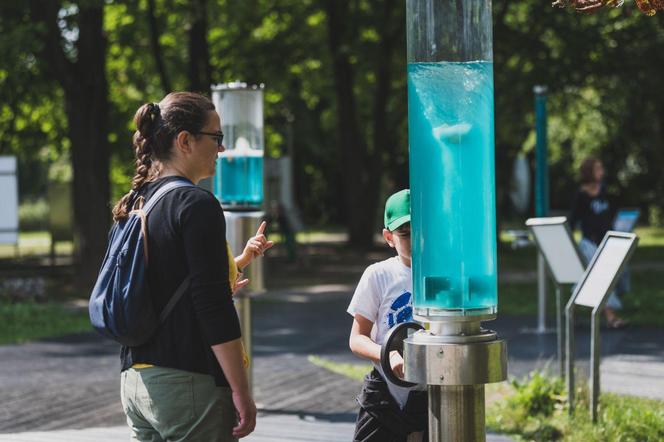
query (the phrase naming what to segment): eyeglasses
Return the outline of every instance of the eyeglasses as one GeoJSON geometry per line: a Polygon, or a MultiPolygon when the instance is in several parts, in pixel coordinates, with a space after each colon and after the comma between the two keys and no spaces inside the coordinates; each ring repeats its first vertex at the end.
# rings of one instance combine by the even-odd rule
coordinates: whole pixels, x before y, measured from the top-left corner
{"type": "Polygon", "coordinates": [[[219,132],[212,133],[208,132],[198,132],[195,134],[206,135],[210,136],[214,138],[216,142],[218,147],[222,147],[224,135],[223,132],[219,131],[219,132]]]}

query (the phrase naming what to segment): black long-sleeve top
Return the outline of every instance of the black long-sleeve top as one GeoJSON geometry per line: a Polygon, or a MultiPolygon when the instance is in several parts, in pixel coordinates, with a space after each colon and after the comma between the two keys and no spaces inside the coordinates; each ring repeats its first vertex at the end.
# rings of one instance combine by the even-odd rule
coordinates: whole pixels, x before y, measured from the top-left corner
{"type": "Polygon", "coordinates": [[[571,228],[575,229],[580,222],[582,236],[596,244],[600,243],[607,231],[611,229],[615,214],[615,210],[612,205],[603,185],[602,185],[598,194],[593,197],[580,188],[575,195],[572,205],[572,209],[569,218],[571,228]]]}
{"type": "MultiPolygon", "coordinates": [[[[185,277],[190,277],[190,286],[150,341],[139,347],[123,347],[121,351],[122,371],[137,363],[148,364],[213,375],[217,386],[229,386],[227,381],[210,347],[239,338],[241,334],[238,317],[233,304],[229,278],[229,265],[225,235],[225,221],[221,205],[210,192],[198,187],[181,187],[167,193],[148,215],[148,284],[157,313],[161,312],[185,277]]],[[[160,186],[179,177],[166,177],[145,185],[140,193],[148,200],[160,186]]]]}

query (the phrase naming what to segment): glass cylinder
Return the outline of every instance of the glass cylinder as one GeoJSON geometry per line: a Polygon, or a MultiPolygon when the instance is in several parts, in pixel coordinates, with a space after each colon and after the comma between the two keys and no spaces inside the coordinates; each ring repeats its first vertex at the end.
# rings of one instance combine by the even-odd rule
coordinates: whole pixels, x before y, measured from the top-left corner
{"type": "Polygon", "coordinates": [[[408,105],[414,303],[415,315],[431,318],[450,316],[491,315],[497,312],[497,296],[495,208],[495,180],[493,98],[492,21],[490,0],[407,0],[408,105]]]}
{"type": "Polygon", "coordinates": [[[224,136],[225,151],[219,154],[213,185],[213,192],[225,208],[236,209],[253,209],[261,207],[263,202],[263,159],[264,155],[263,116],[263,85],[248,87],[246,83],[235,82],[213,86],[212,98],[221,119],[221,125],[224,136]]]}

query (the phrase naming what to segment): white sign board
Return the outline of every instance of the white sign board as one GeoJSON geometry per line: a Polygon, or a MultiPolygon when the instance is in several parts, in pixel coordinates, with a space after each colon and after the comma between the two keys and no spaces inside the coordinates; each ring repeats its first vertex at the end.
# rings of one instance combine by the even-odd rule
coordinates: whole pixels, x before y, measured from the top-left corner
{"type": "Polygon", "coordinates": [[[15,156],[0,156],[0,244],[17,244],[19,227],[18,222],[18,190],[16,172],[17,164],[15,156]]]}
{"type": "Polygon", "coordinates": [[[611,289],[613,284],[636,244],[637,238],[635,234],[615,232],[609,231],[600,245],[591,262],[580,284],[577,288],[574,303],[578,305],[582,305],[590,307],[595,307],[600,305],[605,297],[611,289]]]}
{"type": "Polygon", "coordinates": [[[550,217],[548,218],[532,218],[527,220],[526,224],[530,229],[532,233],[540,251],[544,257],[555,281],[559,284],[575,284],[583,277],[584,266],[578,251],[566,223],[566,217],[550,217]]]}

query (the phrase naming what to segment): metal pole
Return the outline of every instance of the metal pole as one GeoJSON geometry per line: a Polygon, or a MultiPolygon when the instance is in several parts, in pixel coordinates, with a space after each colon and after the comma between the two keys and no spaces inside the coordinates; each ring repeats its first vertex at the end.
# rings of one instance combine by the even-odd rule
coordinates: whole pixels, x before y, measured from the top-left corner
{"type": "Polygon", "coordinates": [[[251,297],[251,293],[242,289],[235,295],[237,299],[235,304],[241,326],[242,334],[242,342],[246,353],[250,360],[250,367],[247,371],[247,377],[249,389],[253,393],[253,369],[251,368],[253,364],[252,355],[252,344],[251,297]]]}
{"type": "Polygon", "coordinates": [[[538,253],[537,261],[538,287],[538,318],[537,333],[546,333],[546,271],[544,258],[541,253],[538,253]]]}
{"type": "MultiPolygon", "coordinates": [[[[536,163],[535,196],[535,209],[537,217],[546,217],[549,211],[548,178],[547,127],[547,115],[546,110],[547,94],[547,86],[537,85],[533,89],[535,96],[535,114],[536,120],[535,124],[536,134],[536,163]]],[[[545,319],[546,321],[546,272],[543,255],[538,254],[538,325],[537,329],[538,333],[544,333],[546,330],[545,319]]]]}
{"type": "Polygon", "coordinates": [[[600,389],[600,336],[599,331],[600,321],[599,308],[595,308],[592,313],[591,326],[591,357],[590,366],[591,370],[590,377],[590,410],[593,424],[597,422],[597,412],[600,389]]]}
{"type": "MultiPolygon", "coordinates": [[[[244,277],[249,279],[250,283],[234,295],[234,302],[238,315],[242,332],[242,341],[250,363],[247,374],[250,390],[252,389],[253,372],[252,349],[251,295],[265,292],[263,272],[263,258],[257,258],[244,270],[244,277]]],[[[264,212],[260,211],[248,212],[236,212],[225,210],[227,240],[234,255],[238,255],[242,252],[246,240],[255,234],[264,216],[264,212]]]]}
{"type": "Polygon", "coordinates": [[[429,409],[429,440],[434,441],[467,442],[482,442],[486,441],[485,426],[485,414],[484,385],[446,386],[428,385],[429,409]]]}
{"type": "Polygon", "coordinates": [[[566,338],[566,360],[567,362],[566,373],[568,400],[568,408],[570,416],[573,412],[574,404],[574,357],[575,353],[574,344],[574,308],[573,303],[571,300],[566,309],[566,323],[567,327],[566,338]]]}
{"type": "Polygon", "coordinates": [[[564,371],[563,344],[563,339],[564,331],[562,325],[562,315],[561,294],[561,290],[560,286],[556,284],[556,317],[557,339],[557,353],[559,369],[559,374],[562,378],[564,375],[564,371]]]}
{"type": "Polygon", "coordinates": [[[538,85],[533,88],[535,96],[535,114],[536,120],[535,124],[536,134],[536,180],[535,193],[536,217],[544,217],[548,215],[549,207],[548,159],[547,142],[547,111],[546,107],[547,101],[547,87],[542,85],[538,85]]]}

